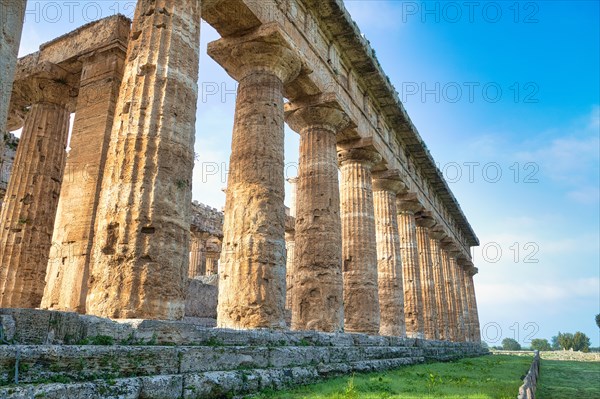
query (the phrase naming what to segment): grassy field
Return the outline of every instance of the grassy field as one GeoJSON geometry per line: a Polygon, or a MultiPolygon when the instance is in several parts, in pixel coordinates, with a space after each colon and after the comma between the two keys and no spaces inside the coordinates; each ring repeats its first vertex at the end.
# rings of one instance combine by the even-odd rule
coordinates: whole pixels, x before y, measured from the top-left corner
{"type": "Polygon", "coordinates": [[[431,398],[462,399],[516,399],[521,380],[531,365],[532,357],[518,356],[494,355],[467,359],[449,363],[435,363],[410,366],[382,373],[358,374],[354,376],[337,378],[313,385],[301,387],[287,391],[262,393],[256,397],[263,399],[271,398],[308,399],[404,399],[431,398]]]}
{"type": "Polygon", "coordinates": [[[566,398],[589,399],[596,399],[600,398],[600,362],[563,361],[541,359],[540,378],[538,382],[538,390],[536,394],[536,398],[543,399],[561,399],[566,398]]]}

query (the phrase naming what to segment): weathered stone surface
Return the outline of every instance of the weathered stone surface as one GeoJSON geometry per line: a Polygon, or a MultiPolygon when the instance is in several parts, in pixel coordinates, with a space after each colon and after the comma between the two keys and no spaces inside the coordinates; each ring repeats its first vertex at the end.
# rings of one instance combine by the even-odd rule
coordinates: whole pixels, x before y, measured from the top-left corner
{"type": "Polygon", "coordinates": [[[127,55],[127,60],[110,142],[98,211],[93,265],[91,269],[90,286],[86,304],[88,313],[110,317],[125,318],[136,317],[178,319],[184,317],[185,293],[189,262],[189,243],[192,171],[194,159],[193,149],[196,113],[200,26],[200,1],[194,0],[173,2],[164,0],[140,0],[137,5],[127,55]]]}
{"type": "Polygon", "coordinates": [[[463,283],[458,271],[459,267],[456,258],[457,252],[450,252],[449,260],[450,266],[450,271],[452,274],[452,281],[454,288],[455,297],[454,298],[455,302],[454,317],[456,320],[456,340],[460,342],[464,342],[466,338],[465,335],[465,322],[463,312],[463,296],[462,292],[463,288],[463,283]]]}
{"type": "Polygon", "coordinates": [[[406,328],[406,335],[411,338],[424,338],[424,328],[423,299],[421,283],[419,257],[416,229],[415,212],[421,209],[421,206],[413,201],[407,201],[400,198],[397,202],[398,216],[398,221],[400,236],[400,246],[402,259],[404,296],[404,309],[406,328]]]}
{"type": "Polygon", "coordinates": [[[205,248],[206,266],[206,275],[209,276],[218,274],[219,260],[221,254],[222,246],[221,240],[215,237],[211,237],[207,240],[205,248]]]}
{"type": "Polygon", "coordinates": [[[396,195],[405,187],[399,180],[391,179],[375,178],[373,184],[374,190],[373,194],[374,198],[378,265],[378,288],[381,319],[380,326],[380,334],[391,336],[406,336],[406,330],[404,316],[404,296],[402,270],[402,261],[400,247],[400,241],[396,203],[396,195]]]}
{"type": "Polygon", "coordinates": [[[19,139],[11,133],[4,133],[0,138],[1,143],[0,144],[0,206],[4,198],[13,166],[19,141],[19,139]]]}
{"type": "Polygon", "coordinates": [[[68,107],[72,99],[72,87],[64,82],[64,71],[51,64],[44,64],[37,73],[19,88],[33,103],[27,116],[20,143],[18,147],[13,170],[0,216],[0,305],[6,307],[21,307],[32,308],[40,305],[44,288],[44,281],[50,248],[53,228],[65,163],[67,140],[70,114],[68,107]]]}
{"type": "Polygon", "coordinates": [[[286,120],[293,130],[300,134],[300,149],[299,172],[296,190],[295,257],[294,266],[294,294],[292,298],[292,330],[315,330],[329,332],[338,332],[344,329],[344,308],[342,266],[342,240],[336,142],[336,134],[348,124],[348,119],[342,111],[326,104],[311,106],[302,106],[289,112],[286,120]]]}
{"type": "Polygon", "coordinates": [[[203,237],[203,234],[198,232],[192,231],[190,241],[190,254],[189,277],[192,278],[199,276],[202,276],[206,274],[206,247],[205,249],[206,241],[203,237]]]}
{"type": "Polygon", "coordinates": [[[185,311],[185,317],[210,318],[217,319],[217,310],[218,288],[216,285],[207,284],[202,281],[203,280],[191,279],[189,281],[186,298],[185,311]]]}
{"type": "Polygon", "coordinates": [[[436,321],[438,318],[438,313],[436,304],[434,283],[432,249],[431,251],[429,231],[432,226],[436,223],[432,219],[426,218],[419,218],[417,221],[417,239],[419,254],[421,289],[423,304],[424,333],[426,339],[434,340],[439,338],[439,334],[436,327],[436,321]]]}
{"type": "Polygon", "coordinates": [[[380,312],[378,290],[377,263],[377,253],[374,209],[371,172],[373,165],[381,160],[381,156],[372,150],[364,149],[341,150],[338,154],[341,173],[341,205],[342,239],[344,298],[344,326],[346,332],[360,332],[370,334],[378,334],[380,326],[380,312]]]}
{"type": "MultiPolygon", "coordinates": [[[[118,94],[124,67],[125,49],[117,38],[111,47],[81,57],[82,67],[81,80],[70,144],[56,217],[46,278],[46,285],[41,307],[50,309],[85,312],[85,305],[98,202],[118,94]]],[[[126,40],[126,35],[120,39],[126,40]]]]}
{"type": "Polygon", "coordinates": [[[443,282],[445,286],[448,316],[448,339],[454,342],[458,342],[458,334],[457,330],[458,326],[458,322],[456,316],[456,295],[454,283],[454,277],[452,271],[451,271],[450,256],[447,249],[441,246],[441,258],[443,274],[443,282]]]}
{"type": "Polygon", "coordinates": [[[448,303],[450,299],[446,291],[446,287],[444,271],[442,260],[441,245],[439,240],[441,236],[438,232],[432,231],[430,235],[430,244],[432,259],[432,264],[434,283],[435,298],[437,310],[437,317],[436,324],[439,335],[439,339],[444,340],[450,340],[449,329],[449,305],[448,303]]]}
{"type": "MultiPolygon", "coordinates": [[[[6,127],[16,63],[22,31],[24,15],[26,6],[26,0],[1,0],[0,3],[0,36],[0,135],[7,133],[6,127]]],[[[4,148],[5,144],[4,140],[0,140],[0,154],[4,154],[4,148]]]]}
{"type": "Polygon", "coordinates": [[[239,82],[236,106],[225,211],[223,250],[221,258],[218,322],[219,327],[244,328],[285,328],[285,217],[284,194],[284,124],[283,91],[284,84],[295,78],[300,72],[300,61],[286,43],[277,29],[261,37],[247,37],[231,39],[222,39],[209,45],[209,54],[219,62],[239,82]]]}
{"type": "Polygon", "coordinates": [[[463,320],[465,341],[470,342],[472,339],[471,329],[472,327],[470,314],[469,309],[469,301],[468,288],[465,281],[465,271],[461,264],[458,262],[457,273],[457,277],[459,281],[461,292],[461,296],[462,310],[461,312],[463,320]]]}
{"type": "Polygon", "coordinates": [[[470,311],[472,318],[472,330],[473,338],[472,342],[479,343],[481,342],[481,337],[480,326],[477,303],[473,278],[476,272],[476,268],[469,273],[467,273],[466,282],[467,289],[469,290],[470,306],[470,311]]]}

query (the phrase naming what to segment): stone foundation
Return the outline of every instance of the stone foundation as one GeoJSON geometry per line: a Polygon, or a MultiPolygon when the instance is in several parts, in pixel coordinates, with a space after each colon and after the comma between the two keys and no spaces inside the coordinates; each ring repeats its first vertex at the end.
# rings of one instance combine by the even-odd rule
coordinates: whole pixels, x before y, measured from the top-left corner
{"type": "Polygon", "coordinates": [[[12,345],[0,346],[0,379],[5,387],[0,388],[0,398],[118,398],[198,398],[245,394],[268,388],[279,389],[293,385],[312,383],[321,378],[354,372],[377,371],[430,361],[445,361],[488,353],[478,345],[358,334],[258,330],[244,331],[225,329],[204,328],[187,322],[144,320],[112,320],[72,313],[25,309],[0,309],[0,324],[5,337],[12,345]],[[16,367],[20,385],[14,385],[16,367]]]}

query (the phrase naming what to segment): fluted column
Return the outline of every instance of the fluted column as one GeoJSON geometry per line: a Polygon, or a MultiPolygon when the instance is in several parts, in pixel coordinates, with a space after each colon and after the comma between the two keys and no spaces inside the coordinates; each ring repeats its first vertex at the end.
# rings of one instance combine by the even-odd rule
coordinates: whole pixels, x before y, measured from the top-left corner
{"type": "Polygon", "coordinates": [[[219,262],[220,252],[207,251],[206,254],[206,275],[209,276],[218,274],[218,268],[219,262]]]}
{"type": "Polygon", "coordinates": [[[127,52],[127,59],[113,126],[97,214],[97,224],[87,306],[87,313],[105,317],[120,318],[177,319],[184,317],[185,297],[188,271],[191,210],[191,184],[194,159],[194,149],[201,14],[201,0],[138,0],[127,52]]]}
{"type": "Polygon", "coordinates": [[[110,48],[81,58],[82,69],[79,93],[75,110],[75,117],[66,164],[54,229],[46,279],[47,283],[45,289],[41,307],[47,309],[70,311],[85,313],[85,304],[88,286],[89,272],[96,221],[96,214],[110,138],[124,65],[126,49],[117,44],[110,48]]]}
{"type": "Polygon", "coordinates": [[[291,317],[293,292],[295,276],[295,228],[296,206],[296,197],[298,177],[287,179],[291,186],[291,192],[289,216],[294,220],[293,225],[288,226],[288,224],[292,224],[288,219],[286,226],[285,238],[286,246],[286,300],[285,307],[288,312],[288,317],[291,317]]]}
{"type": "Polygon", "coordinates": [[[49,78],[55,75],[57,67],[47,64],[47,70],[43,72],[44,77],[31,78],[28,83],[31,90],[33,103],[27,115],[0,216],[0,307],[36,308],[40,305],[44,289],[46,271],[58,201],[64,171],[70,112],[67,106],[71,99],[71,89],[59,77],[49,78]]]}
{"type": "Polygon", "coordinates": [[[430,234],[430,243],[432,258],[432,265],[434,280],[435,299],[437,308],[437,318],[436,323],[439,334],[439,339],[444,340],[450,340],[449,321],[449,302],[446,290],[446,277],[443,262],[443,258],[440,240],[443,236],[443,233],[432,230],[430,234]]]}
{"type": "Polygon", "coordinates": [[[300,62],[295,53],[283,44],[279,44],[274,41],[257,39],[240,43],[238,38],[220,40],[209,45],[209,54],[218,60],[239,83],[237,96],[225,211],[223,248],[219,281],[219,290],[217,323],[219,327],[236,328],[285,328],[285,280],[286,276],[284,182],[284,125],[283,92],[284,84],[295,78],[300,72],[300,62]]]}
{"type": "Polygon", "coordinates": [[[286,301],[285,308],[291,312],[293,304],[293,294],[295,278],[295,231],[286,231],[285,235],[286,247],[286,301]]]}
{"type": "Polygon", "coordinates": [[[338,156],[341,172],[341,201],[343,280],[344,314],[344,327],[346,332],[366,333],[375,335],[379,333],[380,323],[380,315],[377,268],[377,253],[372,184],[372,166],[381,160],[381,156],[374,151],[367,149],[352,149],[339,151],[338,156]]]}
{"type": "Polygon", "coordinates": [[[450,255],[447,246],[442,247],[441,255],[443,275],[443,279],[446,291],[446,301],[448,312],[448,326],[449,340],[456,342],[458,341],[458,333],[457,331],[458,325],[456,317],[456,297],[454,281],[454,276],[451,269],[450,255]]]}
{"type": "Polygon", "coordinates": [[[458,277],[461,288],[462,312],[464,328],[465,341],[470,342],[472,341],[472,322],[470,313],[469,308],[469,303],[470,299],[469,297],[468,288],[465,281],[466,272],[462,263],[459,263],[457,273],[458,271],[458,277]]]}
{"type": "Polygon", "coordinates": [[[190,248],[190,256],[189,277],[192,278],[200,276],[204,276],[206,274],[205,265],[206,262],[205,257],[205,241],[202,237],[202,233],[191,231],[190,248]]]}
{"type": "Polygon", "coordinates": [[[400,235],[400,247],[402,259],[402,268],[404,295],[404,310],[406,329],[406,335],[411,338],[424,338],[424,329],[423,298],[420,273],[419,254],[418,250],[415,214],[422,207],[416,202],[399,199],[397,202],[398,214],[398,224],[400,235]]]}
{"type": "Polygon", "coordinates": [[[300,134],[299,172],[296,195],[294,294],[292,300],[292,330],[313,330],[329,332],[341,332],[344,324],[342,264],[342,242],[336,137],[341,128],[347,125],[346,115],[338,109],[322,105],[302,107],[289,112],[286,119],[292,129],[300,134]]]}
{"type": "Polygon", "coordinates": [[[465,342],[465,322],[463,312],[463,303],[462,284],[462,280],[460,279],[459,268],[460,267],[457,262],[457,252],[450,252],[450,267],[452,275],[454,288],[455,298],[455,312],[454,317],[456,321],[457,325],[456,332],[457,333],[456,340],[459,342],[465,342]]]}
{"type": "Polygon", "coordinates": [[[481,342],[480,324],[479,321],[477,303],[475,291],[474,286],[473,276],[477,269],[473,268],[474,269],[466,273],[465,277],[466,285],[469,295],[469,308],[471,317],[472,325],[471,333],[473,342],[481,342]]]}
{"type": "Polygon", "coordinates": [[[434,226],[436,222],[429,218],[417,218],[417,240],[419,252],[419,257],[420,273],[423,303],[424,334],[426,339],[434,340],[439,339],[439,335],[436,322],[438,319],[437,305],[435,297],[435,284],[433,270],[433,256],[430,244],[430,236],[429,234],[430,228],[434,226]]]}
{"type": "MultiPolygon", "coordinates": [[[[21,38],[24,16],[26,5],[26,0],[0,0],[0,41],[0,135],[5,133],[12,88],[17,61],[17,57],[21,38]]],[[[4,149],[4,140],[0,140],[0,154],[4,149]]]]}
{"type": "Polygon", "coordinates": [[[373,184],[378,266],[378,288],[381,319],[380,324],[380,334],[390,336],[406,336],[406,330],[404,316],[404,298],[401,251],[396,202],[396,195],[406,186],[398,180],[393,179],[375,178],[373,184]]]}

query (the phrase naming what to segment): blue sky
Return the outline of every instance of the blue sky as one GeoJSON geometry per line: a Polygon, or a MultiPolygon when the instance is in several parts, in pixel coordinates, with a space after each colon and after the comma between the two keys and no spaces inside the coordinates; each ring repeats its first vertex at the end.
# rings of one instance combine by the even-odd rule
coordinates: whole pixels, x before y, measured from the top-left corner
{"type": "MultiPolygon", "coordinates": [[[[597,1],[477,2],[433,2],[350,0],[345,5],[376,51],[380,63],[399,92],[412,119],[446,177],[482,244],[472,252],[480,271],[475,280],[484,339],[495,345],[507,336],[525,343],[532,338],[549,338],[559,332],[584,331],[596,346],[600,346],[600,335],[593,316],[600,312],[599,158],[600,146],[600,55],[599,6],[597,1]]],[[[218,39],[218,34],[203,22],[199,104],[196,140],[197,162],[194,181],[194,199],[219,208],[224,205],[223,189],[230,148],[236,85],[206,54],[207,42],[218,39]]],[[[70,31],[96,16],[110,16],[117,10],[131,16],[133,1],[69,2],[41,2],[29,1],[20,54],[34,52],[41,43],[70,31]],[[49,3],[59,4],[55,10],[49,3]]],[[[294,177],[298,155],[298,136],[288,129],[286,135],[287,176],[294,177]]]]}

